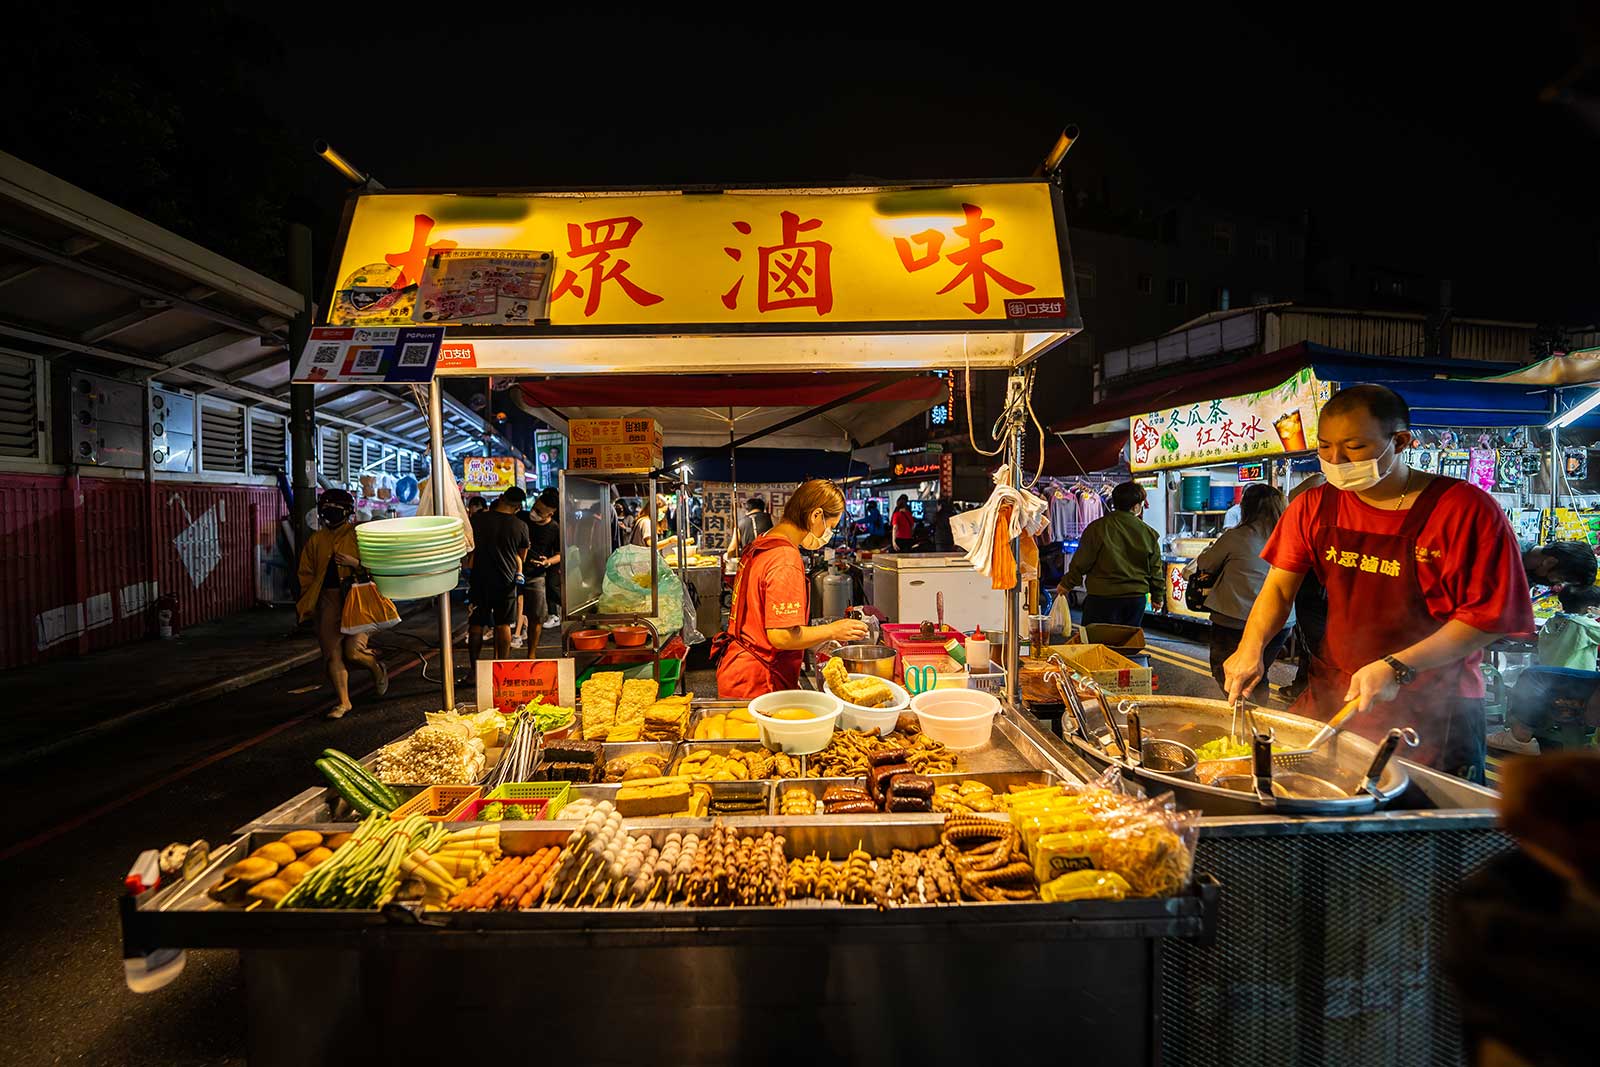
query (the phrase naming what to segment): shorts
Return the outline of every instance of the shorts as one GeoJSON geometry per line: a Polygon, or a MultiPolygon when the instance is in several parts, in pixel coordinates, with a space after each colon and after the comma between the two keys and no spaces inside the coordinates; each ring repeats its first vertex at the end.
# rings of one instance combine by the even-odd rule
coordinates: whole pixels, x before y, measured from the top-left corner
{"type": "Polygon", "coordinates": [[[477,588],[471,590],[472,611],[469,620],[469,625],[474,627],[507,626],[516,623],[517,588],[513,586],[505,590],[477,588]]]}
{"type": "Polygon", "coordinates": [[[548,609],[546,576],[542,575],[526,575],[522,594],[524,599],[523,614],[536,626],[542,626],[549,613],[548,609]]]}

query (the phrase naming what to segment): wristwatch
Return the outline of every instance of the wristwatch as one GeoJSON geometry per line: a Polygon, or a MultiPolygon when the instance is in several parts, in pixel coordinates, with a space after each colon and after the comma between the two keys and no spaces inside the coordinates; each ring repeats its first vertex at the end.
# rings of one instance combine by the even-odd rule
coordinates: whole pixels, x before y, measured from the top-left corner
{"type": "Polygon", "coordinates": [[[1410,667],[1392,655],[1384,657],[1384,661],[1394,670],[1396,684],[1400,686],[1408,685],[1415,680],[1417,672],[1414,668],[1410,667]]]}

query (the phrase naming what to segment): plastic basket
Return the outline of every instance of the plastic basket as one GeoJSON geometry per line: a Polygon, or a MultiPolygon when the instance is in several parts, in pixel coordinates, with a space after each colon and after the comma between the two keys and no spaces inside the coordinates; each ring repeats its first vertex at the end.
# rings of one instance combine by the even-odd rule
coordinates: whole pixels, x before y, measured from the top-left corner
{"type": "Polygon", "coordinates": [[[422,814],[432,821],[452,821],[458,811],[482,795],[481,787],[462,785],[435,785],[427,787],[391,813],[391,820],[400,820],[415,814],[422,814]]]}
{"type": "MultiPolygon", "coordinates": [[[[682,667],[682,659],[661,659],[660,664],[660,687],[657,699],[663,699],[674,695],[682,667]]],[[[626,665],[602,665],[590,668],[577,678],[576,685],[581,689],[582,683],[602,671],[638,671],[641,666],[644,670],[638,674],[627,674],[628,677],[649,678],[650,663],[626,665]]]]}
{"type": "Polygon", "coordinates": [[[551,819],[572,799],[571,783],[564,781],[549,782],[528,782],[504,783],[491,790],[484,799],[488,801],[508,801],[517,802],[535,800],[545,800],[544,818],[551,819]]]}
{"type": "Polygon", "coordinates": [[[990,671],[978,673],[968,673],[968,688],[993,694],[997,694],[1004,688],[1006,680],[1006,674],[1003,668],[993,667],[990,671]]]}
{"type": "Polygon", "coordinates": [[[550,818],[549,801],[543,798],[523,799],[500,799],[480,796],[470,802],[456,813],[450,821],[457,822],[466,822],[481,821],[483,809],[492,804],[504,804],[519,803],[525,807],[534,809],[532,816],[533,820],[541,820],[550,818]]]}

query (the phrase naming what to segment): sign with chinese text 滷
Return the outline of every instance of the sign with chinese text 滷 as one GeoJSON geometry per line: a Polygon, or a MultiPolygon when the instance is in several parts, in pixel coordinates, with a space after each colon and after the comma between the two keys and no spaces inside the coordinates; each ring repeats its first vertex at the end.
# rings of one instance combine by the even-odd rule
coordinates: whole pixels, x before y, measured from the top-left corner
{"type": "Polygon", "coordinates": [[[550,659],[479,660],[477,664],[477,691],[481,708],[486,698],[495,709],[503,714],[511,714],[536,699],[545,704],[572,708],[575,701],[575,664],[571,658],[550,659]]]}
{"type": "Polygon", "coordinates": [[[1328,383],[1320,381],[1307,367],[1277,387],[1261,392],[1180,406],[1133,416],[1130,423],[1129,457],[1131,470],[1139,471],[1217,463],[1260,456],[1305,452],[1316,447],[1317,414],[1332,392],[1328,383]]]}
{"type": "Polygon", "coordinates": [[[795,484],[738,484],[736,493],[734,484],[707,482],[702,486],[702,531],[700,541],[701,552],[722,552],[736,535],[738,521],[744,517],[748,500],[758,498],[765,502],[769,516],[776,522],[789,496],[795,488],[795,484]]]}
{"type": "Polygon", "coordinates": [[[483,322],[481,315],[506,315],[504,286],[469,277],[449,306],[417,289],[433,261],[461,250],[549,249],[554,257],[546,311],[551,326],[715,325],[732,323],[1025,322],[1038,329],[1075,316],[1068,305],[1052,190],[1043,181],[855,190],[726,190],[718,195],[648,192],[604,196],[529,194],[491,196],[378,193],[358,197],[345,234],[330,322],[379,325],[412,321],[483,322]]]}
{"type": "Polygon", "coordinates": [[[1241,483],[1266,481],[1266,462],[1258,462],[1241,463],[1237,465],[1237,480],[1241,483]]]}
{"type": "Polygon", "coordinates": [[[314,327],[297,363],[293,380],[300,383],[424,383],[431,380],[444,336],[444,328],[436,326],[375,327],[314,327]]]}
{"type": "Polygon", "coordinates": [[[462,460],[463,469],[462,490],[468,492],[500,493],[521,484],[521,463],[513,457],[499,456],[465,456],[462,460]]]}

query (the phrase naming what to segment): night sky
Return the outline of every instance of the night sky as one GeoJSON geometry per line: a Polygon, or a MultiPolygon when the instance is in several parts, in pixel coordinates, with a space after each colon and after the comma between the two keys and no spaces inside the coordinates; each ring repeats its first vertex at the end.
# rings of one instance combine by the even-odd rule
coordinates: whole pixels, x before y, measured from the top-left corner
{"type": "Polygon", "coordinates": [[[285,215],[314,221],[325,239],[344,191],[340,179],[309,155],[311,140],[323,136],[390,187],[624,185],[1026,175],[1065,121],[1084,130],[1067,166],[1076,187],[1108,191],[1117,210],[1193,199],[1248,214],[1310,211],[1336,253],[1402,270],[1453,277],[1458,314],[1578,323],[1600,320],[1600,66],[1582,67],[1600,56],[1594,6],[1518,4],[1491,20],[1466,21],[1459,10],[1432,18],[1403,4],[1319,6],[1315,21],[1285,5],[1117,5],[1125,14],[1085,15],[1081,5],[947,5],[948,14],[918,14],[910,4],[864,17],[865,5],[819,5],[699,7],[681,14],[622,10],[518,16],[483,5],[226,5],[223,13],[183,0],[156,17],[128,10],[109,16],[69,2],[21,15],[12,38],[35,42],[21,57],[23,93],[0,122],[0,146],[270,274],[282,275],[278,236],[285,215]],[[1565,101],[1541,103],[1540,90],[1564,80],[1565,101]]]}

